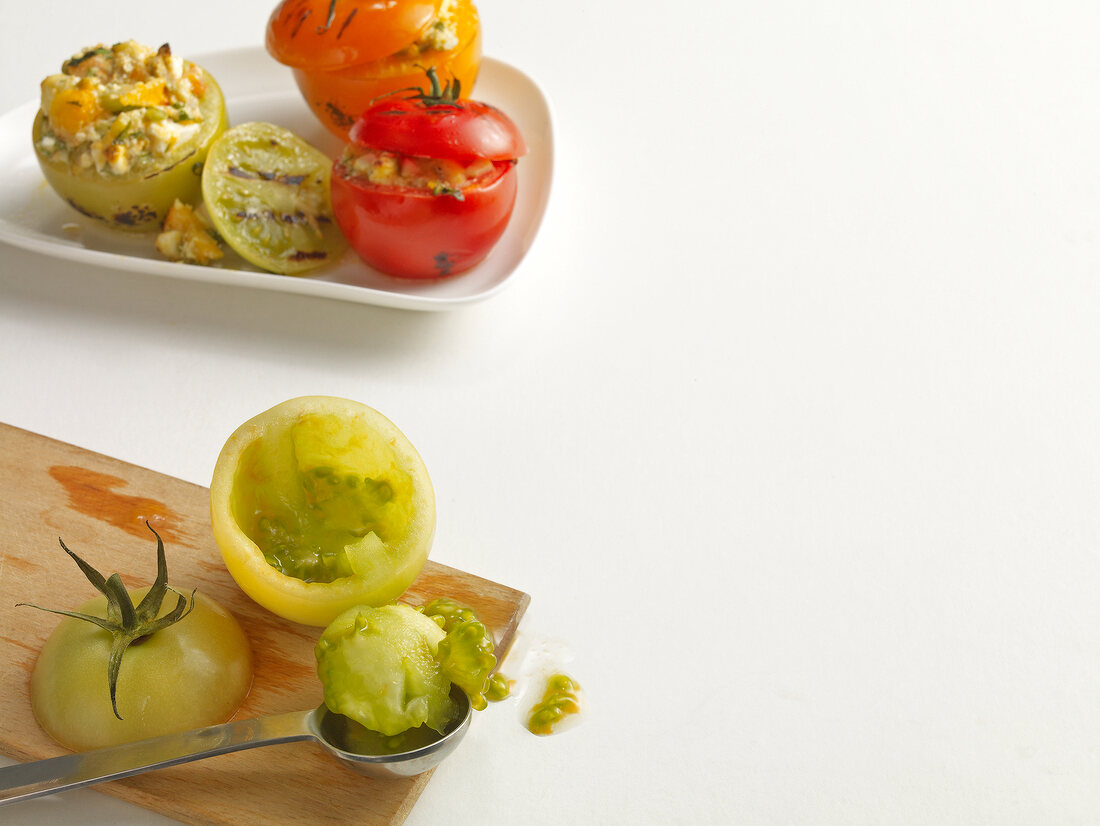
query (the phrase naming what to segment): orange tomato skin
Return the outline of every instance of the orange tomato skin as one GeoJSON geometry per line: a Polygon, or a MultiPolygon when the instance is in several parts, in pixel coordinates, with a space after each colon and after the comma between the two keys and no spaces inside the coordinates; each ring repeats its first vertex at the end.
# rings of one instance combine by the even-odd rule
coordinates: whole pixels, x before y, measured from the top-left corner
{"type": "MultiPolygon", "coordinates": [[[[469,96],[476,81],[482,58],[482,40],[479,15],[473,0],[459,0],[456,9],[457,44],[453,49],[442,51],[430,50],[411,57],[406,49],[413,41],[406,41],[399,51],[391,52],[379,59],[331,68],[331,63],[296,65],[288,63],[304,100],[321,123],[340,139],[346,141],[350,127],[376,98],[400,89],[417,88],[423,85],[426,69],[433,65],[442,82],[455,79],[460,82],[464,96],[469,96]]],[[[269,27],[268,50],[278,59],[287,52],[273,49],[269,27]]]]}
{"type": "Polygon", "coordinates": [[[283,0],[270,17],[266,34],[266,47],[277,60],[292,67],[308,67],[316,70],[333,71],[385,58],[416,42],[440,12],[441,0],[401,0],[385,3],[360,0],[283,0]]]}

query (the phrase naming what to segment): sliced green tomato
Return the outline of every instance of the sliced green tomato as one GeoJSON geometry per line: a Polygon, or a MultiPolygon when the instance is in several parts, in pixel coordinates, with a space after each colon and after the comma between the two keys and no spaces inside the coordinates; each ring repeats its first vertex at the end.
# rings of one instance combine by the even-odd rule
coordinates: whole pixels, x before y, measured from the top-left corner
{"type": "Polygon", "coordinates": [[[340,259],[347,245],[332,218],[330,195],[331,159],[291,132],[273,124],[252,121],[230,129],[212,147],[202,173],[202,190],[206,208],[220,236],[242,257],[258,267],[281,274],[300,274],[340,259]]]}

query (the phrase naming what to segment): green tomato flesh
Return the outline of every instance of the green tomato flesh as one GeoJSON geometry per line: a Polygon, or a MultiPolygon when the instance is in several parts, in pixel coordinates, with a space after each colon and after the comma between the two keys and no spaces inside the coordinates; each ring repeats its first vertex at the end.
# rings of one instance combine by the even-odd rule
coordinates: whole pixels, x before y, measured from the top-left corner
{"type": "Polygon", "coordinates": [[[309,582],[330,582],[347,576],[384,577],[394,570],[400,557],[393,540],[406,534],[413,514],[413,480],[399,465],[388,444],[349,427],[336,416],[309,416],[250,445],[245,451],[238,474],[246,474],[251,484],[234,486],[233,510],[239,525],[263,553],[268,563],[284,574],[309,582]]]}
{"type": "Polygon", "coordinates": [[[286,129],[269,123],[255,122],[234,126],[213,146],[201,179],[204,202],[218,233],[237,253],[252,264],[275,273],[297,275],[340,259],[348,246],[333,219],[330,195],[331,160],[323,153],[286,129]]]}
{"type": "Polygon", "coordinates": [[[449,597],[439,597],[422,606],[421,611],[439,625],[447,635],[438,648],[438,660],[448,677],[467,694],[475,710],[483,710],[489,701],[504,699],[510,691],[504,678],[493,680],[496,663],[494,638],[486,625],[479,620],[473,608],[449,597]]]}
{"type": "MultiPolygon", "coordinates": [[[[71,750],[82,751],[205,726],[227,721],[241,705],[252,684],[252,656],[248,639],[232,614],[201,594],[196,594],[194,609],[180,621],[130,646],[123,656],[117,684],[117,704],[122,720],[115,718],[110,700],[107,674],[112,635],[88,622],[65,616],[45,644],[32,671],[30,690],[33,712],[39,724],[53,739],[71,750]]],[[[99,597],[78,608],[78,612],[105,617],[107,599],[99,597]]],[[[139,603],[148,587],[130,591],[134,604],[139,603]]],[[[175,600],[166,600],[162,615],[174,607],[175,600]]]]}
{"type": "Polygon", "coordinates": [[[438,597],[423,605],[420,609],[425,615],[433,619],[444,631],[449,633],[457,625],[462,622],[479,620],[477,614],[471,607],[449,597],[438,597]]]}
{"type": "Polygon", "coordinates": [[[404,605],[387,605],[377,608],[362,606],[349,609],[336,618],[324,631],[315,649],[318,673],[323,689],[326,706],[332,711],[350,718],[370,730],[390,737],[422,725],[443,734],[454,720],[458,709],[450,696],[451,683],[436,659],[438,647],[445,634],[437,624],[414,609],[404,605]]]}
{"type": "Polygon", "coordinates": [[[485,698],[488,702],[499,702],[508,698],[511,695],[512,681],[498,672],[490,676],[486,690],[484,694],[485,698]]]}

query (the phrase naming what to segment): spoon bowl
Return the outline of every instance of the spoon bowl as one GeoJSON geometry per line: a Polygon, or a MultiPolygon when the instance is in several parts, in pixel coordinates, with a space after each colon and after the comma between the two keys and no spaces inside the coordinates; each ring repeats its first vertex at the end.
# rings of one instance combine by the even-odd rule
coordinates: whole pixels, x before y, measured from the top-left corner
{"type": "Polygon", "coordinates": [[[433,769],[456,749],[469,727],[472,716],[472,709],[468,696],[460,689],[452,685],[451,696],[458,710],[454,719],[442,734],[422,726],[390,739],[364,728],[349,718],[331,711],[322,705],[310,714],[310,729],[317,741],[330,753],[361,774],[379,778],[396,778],[413,776],[433,769]]]}
{"type": "Polygon", "coordinates": [[[230,722],[181,733],[169,734],[144,740],[0,768],[0,805],[112,780],[222,754],[269,745],[305,740],[317,740],[326,751],[360,774],[383,779],[407,778],[433,769],[455,750],[469,727],[473,709],[466,694],[453,685],[451,695],[458,709],[454,720],[442,734],[421,727],[394,738],[383,737],[320,705],[317,709],[230,722]]]}

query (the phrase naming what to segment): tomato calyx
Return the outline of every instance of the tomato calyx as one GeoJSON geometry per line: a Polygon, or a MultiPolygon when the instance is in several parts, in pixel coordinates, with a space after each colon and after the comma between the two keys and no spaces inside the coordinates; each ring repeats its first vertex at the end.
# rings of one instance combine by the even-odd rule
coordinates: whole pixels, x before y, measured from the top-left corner
{"type": "MultiPolygon", "coordinates": [[[[393,91],[375,100],[380,100],[407,92],[414,94],[403,95],[403,99],[419,102],[424,109],[445,108],[459,110],[464,108],[460,102],[461,86],[460,80],[456,77],[447,81],[445,85],[441,85],[435,66],[430,66],[425,70],[430,86],[426,92],[422,87],[408,87],[393,91]]],[[[406,110],[400,109],[388,110],[380,110],[380,114],[404,115],[406,110]]]]}
{"type": "Polygon", "coordinates": [[[117,571],[106,578],[96,569],[71,550],[58,538],[62,549],[75,561],[91,584],[107,598],[107,618],[78,612],[47,608],[29,603],[17,604],[92,623],[111,634],[112,642],[108,665],[108,680],[112,709],[116,718],[122,720],[117,707],[116,692],[119,672],[124,653],[130,645],[138,643],[181,620],[191,612],[195,604],[195,590],[189,598],[168,585],[166,560],[163,542],[159,534],[146,522],[157,541],[158,571],[154,583],[139,604],[135,606],[117,571]],[[168,591],[176,594],[177,602],[174,608],[162,617],[158,617],[168,591]]]}
{"type": "Polygon", "coordinates": [[[356,146],[389,151],[417,157],[447,159],[466,162],[478,159],[493,161],[512,161],[528,153],[527,145],[517,125],[497,107],[483,101],[462,97],[462,84],[457,78],[442,83],[433,65],[425,69],[427,88],[407,87],[379,97],[362,114],[349,131],[350,143],[356,146]]]}

